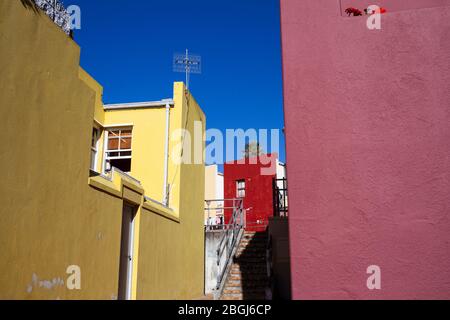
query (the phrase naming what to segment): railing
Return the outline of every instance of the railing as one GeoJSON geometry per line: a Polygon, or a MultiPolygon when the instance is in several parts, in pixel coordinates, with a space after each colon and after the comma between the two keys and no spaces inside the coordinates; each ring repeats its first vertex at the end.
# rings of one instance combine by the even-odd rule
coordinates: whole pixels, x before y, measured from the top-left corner
{"type": "Polygon", "coordinates": [[[243,199],[226,199],[222,200],[210,200],[206,201],[206,210],[208,211],[218,207],[211,206],[212,203],[218,203],[220,209],[224,212],[228,212],[233,211],[230,219],[227,223],[212,225],[205,225],[205,231],[222,231],[223,233],[216,250],[217,278],[216,291],[219,295],[223,287],[225,278],[230,266],[233,254],[234,254],[241,238],[245,227],[245,212],[243,206],[243,199]]]}
{"type": "Polygon", "coordinates": [[[60,0],[29,0],[34,2],[38,8],[42,9],[46,14],[48,16],[52,19],[54,23],[60,27],[65,33],[69,35],[71,33],[70,16],[66,10],[63,4],[60,0]]]}
{"type": "Polygon", "coordinates": [[[274,213],[273,213],[275,217],[288,217],[289,213],[288,206],[288,191],[287,178],[279,179],[273,178],[273,209],[274,213]]]}

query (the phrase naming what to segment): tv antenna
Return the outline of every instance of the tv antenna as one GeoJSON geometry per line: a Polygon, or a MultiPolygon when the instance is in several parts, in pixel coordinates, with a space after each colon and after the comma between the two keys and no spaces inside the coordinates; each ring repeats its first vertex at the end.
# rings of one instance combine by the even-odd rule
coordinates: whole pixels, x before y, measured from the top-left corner
{"type": "Polygon", "coordinates": [[[183,54],[178,53],[174,54],[173,63],[173,71],[176,72],[185,73],[186,77],[186,87],[189,91],[189,86],[190,74],[201,74],[201,56],[197,55],[190,55],[188,49],[185,50],[187,51],[183,54]]]}

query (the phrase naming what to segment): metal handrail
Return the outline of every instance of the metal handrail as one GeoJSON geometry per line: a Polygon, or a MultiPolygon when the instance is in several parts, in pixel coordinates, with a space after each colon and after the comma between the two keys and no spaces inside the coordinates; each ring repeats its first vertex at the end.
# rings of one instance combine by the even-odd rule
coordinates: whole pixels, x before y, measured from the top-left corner
{"type": "Polygon", "coordinates": [[[216,288],[218,291],[221,287],[231,259],[235,248],[238,243],[238,238],[245,226],[243,203],[242,199],[228,199],[233,201],[233,213],[222,238],[218,246],[216,251],[217,255],[217,265],[220,269],[220,263],[222,259],[223,254],[227,251],[225,262],[222,267],[219,271],[217,275],[217,284],[216,288]]]}

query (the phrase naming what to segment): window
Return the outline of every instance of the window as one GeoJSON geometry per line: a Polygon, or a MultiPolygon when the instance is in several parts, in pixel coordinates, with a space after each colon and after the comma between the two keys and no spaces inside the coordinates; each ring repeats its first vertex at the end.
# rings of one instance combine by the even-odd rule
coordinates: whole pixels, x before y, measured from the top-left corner
{"type": "Polygon", "coordinates": [[[244,198],[245,196],[245,180],[239,180],[236,182],[236,186],[237,190],[236,194],[238,198],[244,198]]]}
{"type": "Polygon", "coordinates": [[[114,167],[128,174],[131,170],[132,148],[132,128],[121,128],[119,129],[112,129],[108,130],[107,136],[106,149],[106,166],[105,171],[110,171],[112,167],[114,167]]]}
{"type": "Polygon", "coordinates": [[[98,147],[98,143],[100,135],[100,129],[96,128],[93,128],[92,134],[91,147],[91,155],[90,168],[92,171],[96,171],[97,161],[98,147]]]}

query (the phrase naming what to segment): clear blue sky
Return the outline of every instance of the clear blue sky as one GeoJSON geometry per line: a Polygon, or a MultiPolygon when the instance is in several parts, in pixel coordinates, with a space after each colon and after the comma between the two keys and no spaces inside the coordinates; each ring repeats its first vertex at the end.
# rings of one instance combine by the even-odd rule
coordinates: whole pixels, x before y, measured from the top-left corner
{"type": "MultiPolygon", "coordinates": [[[[283,129],[279,0],[130,0],[126,1],[110,0],[64,0],[66,6],[74,4],[80,6],[82,14],[82,30],[75,30],[75,40],[81,47],[81,65],[104,86],[104,103],[148,101],[172,97],[172,82],[184,80],[184,75],[172,72],[172,59],[175,52],[184,52],[187,47],[191,52],[202,56],[203,69],[201,75],[192,75],[190,89],[207,116],[207,127],[221,129],[246,128],[283,129]]],[[[282,141],[280,158],[284,160],[284,141],[282,141]]]]}

